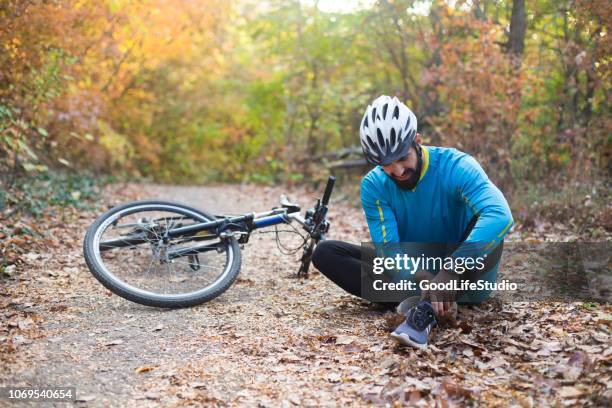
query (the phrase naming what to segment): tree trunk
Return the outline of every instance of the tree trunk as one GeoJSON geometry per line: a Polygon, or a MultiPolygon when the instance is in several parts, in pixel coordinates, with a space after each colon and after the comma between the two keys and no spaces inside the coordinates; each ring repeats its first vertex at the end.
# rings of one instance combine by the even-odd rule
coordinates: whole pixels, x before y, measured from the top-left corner
{"type": "Polygon", "coordinates": [[[513,4],[510,27],[510,32],[508,44],[508,52],[516,57],[518,57],[519,61],[524,51],[524,46],[526,30],[526,19],[525,0],[513,0],[513,4]]]}
{"type": "Polygon", "coordinates": [[[476,19],[481,20],[486,20],[487,18],[486,14],[483,8],[482,8],[479,0],[474,0],[473,3],[473,12],[476,19]]]}

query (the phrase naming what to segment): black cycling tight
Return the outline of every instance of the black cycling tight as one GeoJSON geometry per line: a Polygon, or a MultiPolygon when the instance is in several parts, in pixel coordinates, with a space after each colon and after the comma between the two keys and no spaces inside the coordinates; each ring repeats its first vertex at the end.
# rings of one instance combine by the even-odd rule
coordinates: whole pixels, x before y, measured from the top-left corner
{"type": "MultiPolygon", "coordinates": [[[[365,266],[364,270],[371,271],[375,252],[373,249],[361,247],[363,246],[340,241],[332,240],[318,242],[312,257],[313,265],[323,274],[347,292],[359,297],[363,297],[361,292],[362,278],[362,267],[365,266]],[[365,251],[362,259],[362,250],[365,251]]],[[[484,274],[499,261],[503,247],[503,241],[490,255],[485,263],[485,269],[479,275],[484,274]]],[[[460,242],[462,242],[466,239],[476,222],[477,217],[474,217],[468,226],[460,242]]]]}

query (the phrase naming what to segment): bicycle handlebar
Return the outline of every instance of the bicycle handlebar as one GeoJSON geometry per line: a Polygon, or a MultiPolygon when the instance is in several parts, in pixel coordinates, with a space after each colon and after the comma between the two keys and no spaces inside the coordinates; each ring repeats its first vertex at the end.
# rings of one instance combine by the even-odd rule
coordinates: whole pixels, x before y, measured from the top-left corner
{"type": "Polygon", "coordinates": [[[323,206],[327,206],[334,186],[335,181],[335,177],[333,176],[329,176],[324,194],[322,200],[322,204],[323,206]]]}

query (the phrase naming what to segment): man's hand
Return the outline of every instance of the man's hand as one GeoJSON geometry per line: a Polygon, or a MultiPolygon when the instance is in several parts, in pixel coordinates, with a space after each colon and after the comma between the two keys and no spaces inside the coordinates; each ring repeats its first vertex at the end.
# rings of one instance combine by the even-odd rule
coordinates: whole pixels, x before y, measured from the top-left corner
{"type": "MultiPolygon", "coordinates": [[[[437,316],[441,317],[449,315],[456,309],[455,296],[456,294],[454,290],[431,290],[422,292],[422,298],[430,301],[437,316]]],[[[459,279],[459,276],[453,273],[443,270],[430,280],[430,283],[439,284],[444,284],[459,279]]]]}

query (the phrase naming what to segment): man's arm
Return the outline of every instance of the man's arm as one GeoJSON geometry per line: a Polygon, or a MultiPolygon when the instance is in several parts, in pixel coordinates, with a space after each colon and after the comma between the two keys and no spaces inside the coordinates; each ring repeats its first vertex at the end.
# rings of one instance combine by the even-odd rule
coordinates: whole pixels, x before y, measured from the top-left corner
{"type": "MultiPolygon", "coordinates": [[[[450,193],[458,200],[462,201],[474,215],[479,215],[476,223],[468,236],[450,256],[458,258],[470,258],[475,259],[490,253],[501,242],[512,226],[514,221],[508,204],[502,193],[489,179],[484,171],[474,158],[466,155],[459,160],[452,169],[449,183],[450,193]]],[[[421,295],[429,299],[437,315],[442,316],[451,313],[455,305],[455,291],[438,290],[425,292],[421,295]]],[[[458,278],[458,275],[451,270],[441,270],[432,281],[443,284],[458,278]]]]}
{"type": "Polygon", "coordinates": [[[399,243],[399,236],[396,218],[390,206],[379,192],[372,180],[366,177],[362,180],[361,187],[361,201],[373,243],[399,243]]]}
{"type": "Polygon", "coordinates": [[[488,254],[500,243],[511,228],[514,222],[508,203],[499,189],[492,183],[476,160],[470,156],[464,156],[457,164],[450,183],[451,193],[455,195],[456,199],[462,201],[470,210],[474,214],[479,214],[476,224],[464,242],[455,250],[451,256],[456,257],[476,257],[488,254]]]}
{"type": "MultiPolygon", "coordinates": [[[[397,221],[394,213],[391,207],[382,194],[380,194],[374,182],[366,177],[361,184],[361,196],[362,206],[365,214],[371,237],[375,247],[377,257],[383,257],[394,258],[397,254],[402,255],[403,253],[400,243],[397,221]]],[[[402,270],[392,269],[384,271],[386,275],[393,280],[400,280],[410,275],[410,270],[402,270]]]]}

